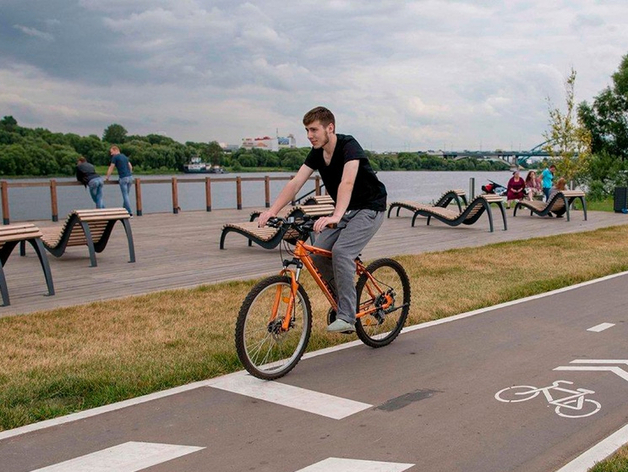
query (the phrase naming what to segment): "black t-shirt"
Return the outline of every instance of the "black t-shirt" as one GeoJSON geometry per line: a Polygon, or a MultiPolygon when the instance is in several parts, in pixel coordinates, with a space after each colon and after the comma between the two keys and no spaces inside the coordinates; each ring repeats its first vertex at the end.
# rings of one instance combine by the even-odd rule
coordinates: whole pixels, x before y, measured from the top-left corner
{"type": "Polygon", "coordinates": [[[304,163],[313,170],[318,170],[329,195],[336,201],[339,186],[341,182],[345,163],[352,160],[359,160],[359,166],[349,205],[347,210],[368,209],[379,211],[385,211],[387,194],[384,184],[379,181],[372,168],[366,155],[358,142],[350,135],[337,134],[337,143],[329,167],[325,164],[322,148],[311,150],[304,163]]]}

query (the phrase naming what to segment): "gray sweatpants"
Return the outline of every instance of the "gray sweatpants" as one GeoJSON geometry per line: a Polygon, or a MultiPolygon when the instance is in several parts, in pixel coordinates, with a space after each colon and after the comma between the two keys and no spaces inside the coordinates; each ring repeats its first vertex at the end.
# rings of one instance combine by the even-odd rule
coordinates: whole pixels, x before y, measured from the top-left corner
{"type": "Polygon", "coordinates": [[[338,305],[337,317],[354,325],[357,305],[355,285],[355,260],[383,223],[385,212],[365,209],[347,211],[336,228],[327,228],[316,237],[315,246],[332,251],[332,260],[319,256],[312,256],[323,277],[331,286],[337,295],[338,305]]]}

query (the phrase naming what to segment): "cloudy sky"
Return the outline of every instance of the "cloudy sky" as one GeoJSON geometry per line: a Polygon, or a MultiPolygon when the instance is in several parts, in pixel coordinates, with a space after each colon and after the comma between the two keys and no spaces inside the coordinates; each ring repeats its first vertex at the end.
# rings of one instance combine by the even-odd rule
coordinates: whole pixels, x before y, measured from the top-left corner
{"type": "Polygon", "coordinates": [[[338,132],[354,135],[365,148],[380,151],[442,149],[528,149],[540,143],[548,122],[548,97],[555,106],[564,106],[564,81],[572,67],[577,71],[576,100],[590,100],[611,82],[610,77],[628,50],[628,2],[624,0],[381,0],[375,1],[325,0],[0,0],[0,116],[13,115],[21,126],[47,128],[56,132],[101,135],[110,123],[120,123],[132,134],[163,134],[180,141],[213,141],[238,145],[244,137],[294,133],[299,145],[308,145],[300,120],[305,112],[317,105],[328,106],[336,115],[338,132]]]}

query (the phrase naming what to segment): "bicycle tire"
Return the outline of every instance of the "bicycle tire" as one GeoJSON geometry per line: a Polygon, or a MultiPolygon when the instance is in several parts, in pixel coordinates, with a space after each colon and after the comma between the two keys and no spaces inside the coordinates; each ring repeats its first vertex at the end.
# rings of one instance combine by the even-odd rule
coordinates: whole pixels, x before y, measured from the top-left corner
{"type": "Polygon", "coordinates": [[[495,399],[506,403],[515,402],[521,402],[533,399],[541,393],[541,392],[537,387],[525,385],[521,385],[517,386],[513,386],[505,388],[499,391],[494,395],[495,399]],[[526,394],[530,394],[530,396],[525,397],[526,394]]]}
{"type": "MultiPolygon", "coordinates": [[[[406,321],[409,312],[411,299],[411,288],[410,281],[406,272],[402,265],[393,259],[383,258],[372,262],[366,269],[372,276],[394,299],[392,304],[389,308],[380,310],[373,315],[367,315],[358,319],[355,326],[357,335],[362,342],[370,347],[377,348],[390,344],[400,333],[406,321]]],[[[369,280],[366,274],[362,274],[359,278],[356,287],[358,307],[370,299],[370,294],[364,290],[369,280]]],[[[374,302],[378,304],[382,300],[374,302]]]]}
{"type": "Polygon", "coordinates": [[[255,377],[266,380],[272,380],[282,377],[295,367],[301,358],[308,344],[312,323],[310,300],[303,287],[299,285],[293,309],[291,327],[286,331],[280,332],[281,323],[291,292],[291,278],[278,275],[263,280],[256,284],[243,301],[236,323],[235,340],[238,357],[248,372],[255,377]],[[276,298],[280,289],[278,315],[275,320],[270,320],[276,298]]]}

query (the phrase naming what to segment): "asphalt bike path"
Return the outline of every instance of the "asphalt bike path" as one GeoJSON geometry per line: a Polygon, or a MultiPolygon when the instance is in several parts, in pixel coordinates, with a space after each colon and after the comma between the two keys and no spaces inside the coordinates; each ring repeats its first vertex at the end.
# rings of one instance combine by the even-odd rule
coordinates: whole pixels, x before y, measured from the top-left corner
{"type": "Polygon", "coordinates": [[[327,472],[380,471],[517,472],[586,471],[573,465],[578,456],[628,424],[628,274],[487,310],[449,322],[427,324],[407,330],[387,348],[372,349],[358,343],[305,357],[289,375],[275,382],[262,382],[242,372],[141,399],[126,408],[109,407],[110,411],[92,416],[93,412],[44,423],[38,426],[0,433],[0,469],[5,472],[38,471],[57,472],[114,470],[120,472],[143,470],[154,472],[219,471],[327,472]]]}

